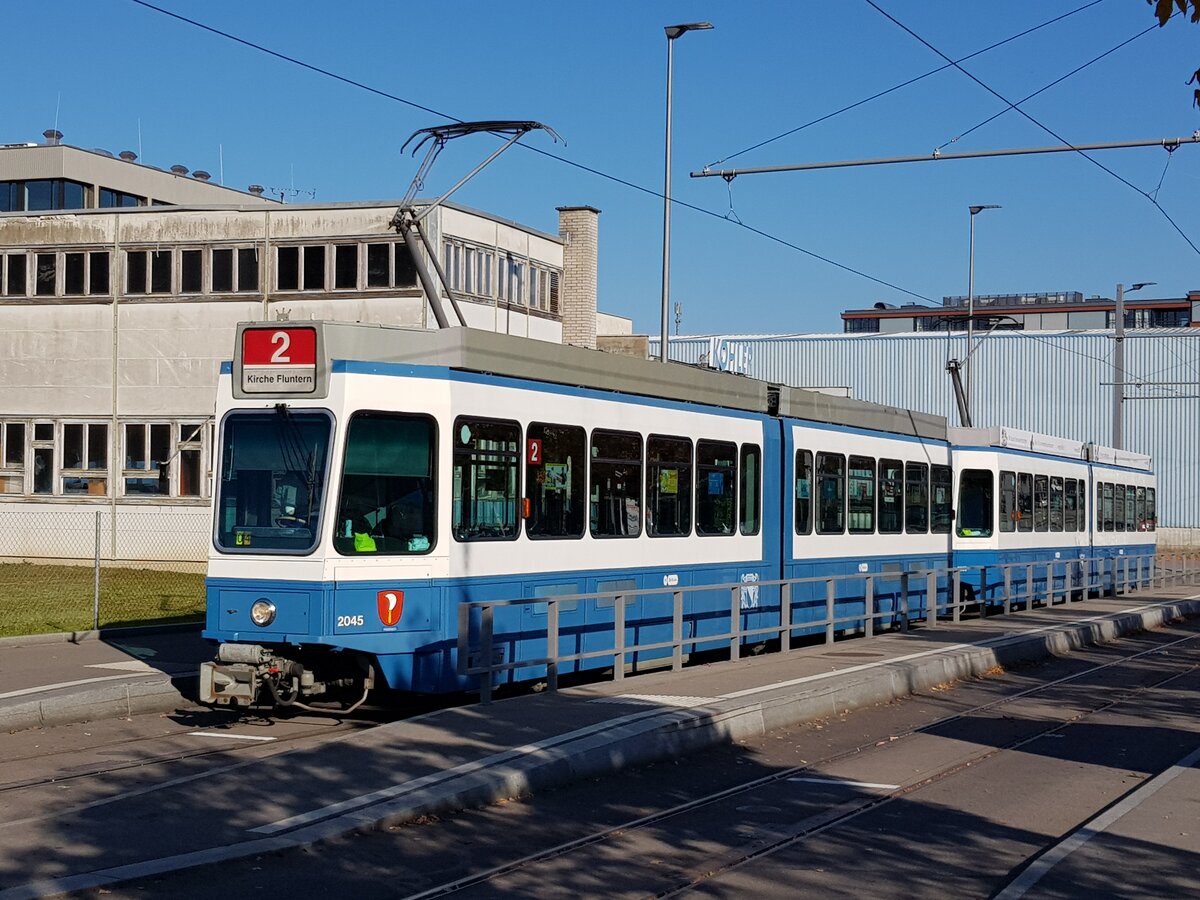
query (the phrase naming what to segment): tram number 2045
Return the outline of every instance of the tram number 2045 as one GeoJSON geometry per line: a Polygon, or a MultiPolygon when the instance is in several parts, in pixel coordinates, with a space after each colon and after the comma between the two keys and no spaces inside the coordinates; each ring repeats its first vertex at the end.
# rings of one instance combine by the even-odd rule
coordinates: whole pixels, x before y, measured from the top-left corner
{"type": "Polygon", "coordinates": [[[358,615],[338,615],[336,623],[336,627],[341,628],[360,627],[364,626],[365,622],[364,616],[360,614],[358,615]]]}

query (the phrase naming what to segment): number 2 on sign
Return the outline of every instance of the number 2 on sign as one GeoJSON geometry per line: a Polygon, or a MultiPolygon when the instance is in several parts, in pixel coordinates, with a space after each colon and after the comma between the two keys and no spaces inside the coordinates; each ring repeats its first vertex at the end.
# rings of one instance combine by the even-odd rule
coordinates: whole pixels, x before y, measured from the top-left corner
{"type": "Polygon", "coordinates": [[[277,348],[271,357],[271,362],[274,363],[286,364],[291,362],[290,356],[286,354],[290,346],[290,337],[286,332],[280,331],[274,333],[271,338],[271,345],[277,345],[277,348]]]}

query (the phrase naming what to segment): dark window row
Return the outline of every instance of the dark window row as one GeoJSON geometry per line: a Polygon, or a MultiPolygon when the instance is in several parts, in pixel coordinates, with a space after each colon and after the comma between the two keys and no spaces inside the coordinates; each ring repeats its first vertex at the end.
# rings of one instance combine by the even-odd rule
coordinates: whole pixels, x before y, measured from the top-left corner
{"type": "Polygon", "coordinates": [[[281,291],[309,291],[356,290],[378,288],[411,288],[417,285],[416,267],[407,245],[401,242],[367,243],[322,244],[278,247],[276,251],[276,288],[281,291]]]}
{"type": "Polygon", "coordinates": [[[595,429],[589,434],[580,426],[532,422],[524,433],[516,422],[460,417],[453,424],[452,533],[460,541],[516,538],[522,519],[529,539],[581,538],[585,530],[597,538],[637,537],[644,529],[650,537],[756,534],[760,528],[761,452],[759,446],[729,442],[665,435],[643,436],[635,432],[595,429]]]}
{"type": "MultiPolygon", "coordinates": [[[[1087,493],[1086,480],[1059,476],[1001,471],[999,475],[999,531],[1004,532],[1083,532],[1087,530],[1086,500],[1087,493]]],[[[986,509],[986,518],[980,517],[980,531],[965,533],[960,523],[959,535],[966,537],[991,535],[991,513],[992,473],[984,470],[965,470],[960,487],[960,508],[986,509]]]]}
{"type": "Polygon", "coordinates": [[[796,534],[849,534],[949,533],[951,520],[952,473],[950,467],[923,463],[849,455],[800,449],[795,454],[794,517],[796,534]]]}
{"type": "Polygon", "coordinates": [[[1157,517],[1155,488],[1099,482],[1096,486],[1098,515],[1097,530],[1107,532],[1155,531],[1157,517]]]}

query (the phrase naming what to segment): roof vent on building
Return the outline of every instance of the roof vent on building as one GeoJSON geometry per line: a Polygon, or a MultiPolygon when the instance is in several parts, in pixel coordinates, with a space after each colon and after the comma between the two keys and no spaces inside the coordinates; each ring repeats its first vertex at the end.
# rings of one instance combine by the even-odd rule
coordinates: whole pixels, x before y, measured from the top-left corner
{"type": "Polygon", "coordinates": [[[177,175],[183,176],[188,174],[188,168],[184,166],[179,164],[175,164],[170,167],[171,172],[177,175]]]}
{"type": "Polygon", "coordinates": [[[251,184],[248,188],[248,192],[256,196],[262,196],[265,190],[264,186],[257,184],[251,184]]]}
{"type": "Polygon", "coordinates": [[[105,149],[101,148],[93,148],[92,152],[100,154],[110,158],[114,155],[109,151],[105,149]]]}
{"type": "Polygon", "coordinates": [[[43,137],[45,138],[47,145],[57,145],[61,143],[63,136],[62,132],[56,129],[48,129],[43,132],[43,137]]]}
{"type": "Polygon", "coordinates": [[[206,182],[211,179],[211,174],[203,170],[196,170],[191,174],[194,179],[206,182]]]}
{"type": "Polygon", "coordinates": [[[118,155],[120,159],[131,162],[137,161],[137,154],[130,150],[122,150],[118,155]]]}

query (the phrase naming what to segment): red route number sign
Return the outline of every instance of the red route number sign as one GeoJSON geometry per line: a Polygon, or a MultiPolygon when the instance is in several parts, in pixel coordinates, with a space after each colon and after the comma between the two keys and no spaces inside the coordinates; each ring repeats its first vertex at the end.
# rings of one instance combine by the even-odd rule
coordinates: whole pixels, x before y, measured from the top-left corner
{"type": "Polygon", "coordinates": [[[529,439],[527,442],[527,465],[533,466],[542,464],[542,439],[529,439]]]}
{"type": "Polygon", "coordinates": [[[242,389],[248,393],[311,393],[316,389],[316,329],[309,327],[247,328],[243,333],[241,353],[242,357],[242,389]]]}

